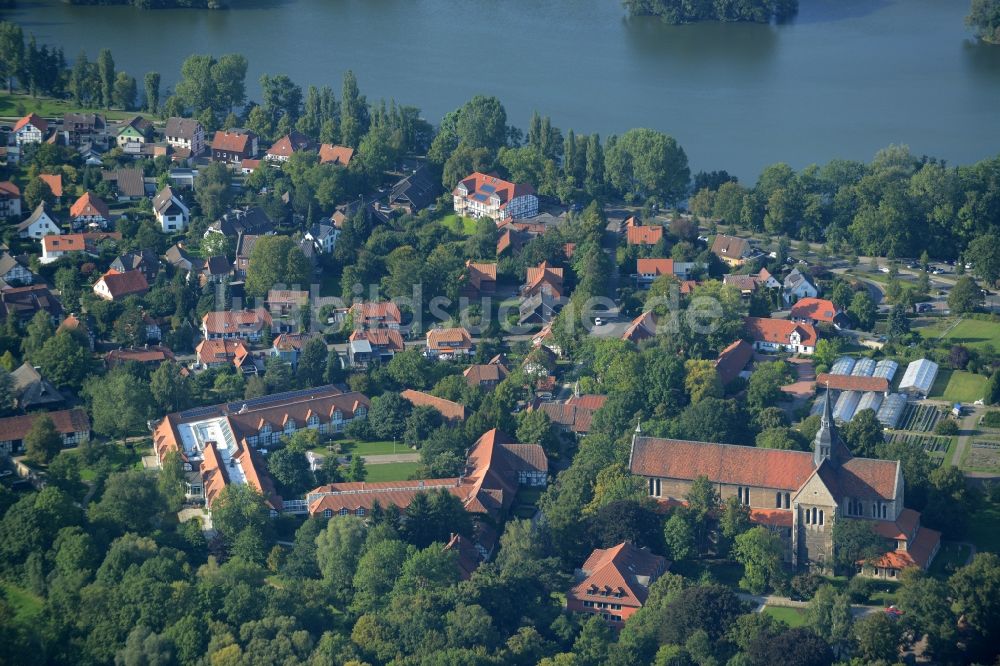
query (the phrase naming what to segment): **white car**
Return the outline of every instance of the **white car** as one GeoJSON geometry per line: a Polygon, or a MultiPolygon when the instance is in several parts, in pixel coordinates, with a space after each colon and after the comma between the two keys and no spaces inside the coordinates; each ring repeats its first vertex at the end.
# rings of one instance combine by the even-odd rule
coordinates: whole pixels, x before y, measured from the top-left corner
{"type": "Polygon", "coordinates": [[[889,272],[890,274],[890,270],[888,267],[884,266],[880,266],[878,269],[879,272],[888,274],[889,272]]]}
{"type": "Polygon", "coordinates": [[[602,318],[598,317],[594,319],[594,325],[595,327],[599,327],[604,325],[604,321],[602,318]]]}

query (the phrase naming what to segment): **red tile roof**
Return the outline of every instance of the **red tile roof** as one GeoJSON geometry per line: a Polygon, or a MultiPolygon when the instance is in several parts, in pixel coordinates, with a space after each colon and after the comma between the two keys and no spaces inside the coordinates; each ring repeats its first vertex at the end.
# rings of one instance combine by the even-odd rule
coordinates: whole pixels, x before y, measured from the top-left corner
{"type": "Polygon", "coordinates": [[[350,341],[361,340],[367,340],[372,346],[384,347],[394,352],[401,352],[405,350],[405,345],[402,336],[398,330],[390,329],[370,329],[366,330],[357,330],[352,333],[349,338],[350,341]]]}
{"type": "Polygon", "coordinates": [[[624,606],[640,607],[648,597],[648,587],[669,567],[666,559],[639,548],[628,542],[624,542],[611,548],[594,550],[581,568],[584,578],[570,589],[568,596],[577,599],[597,600],[603,602],[619,603],[624,606]]]}
{"type": "Polygon", "coordinates": [[[663,259],[641,258],[637,260],[637,273],[641,275],[653,275],[657,276],[666,275],[673,275],[674,271],[674,263],[673,259],[663,259]]]}
{"type": "Polygon", "coordinates": [[[726,444],[643,437],[635,437],[630,463],[632,473],[641,476],[691,480],[703,475],[713,482],[793,491],[798,489],[814,473],[813,454],[809,452],[760,448],[726,444]]]}
{"type": "Polygon", "coordinates": [[[522,290],[525,294],[532,293],[545,285],[552,291],[552,295],[560,298],[561,295],[564,277],[564,268],[551,266],[547,261],[544,261],[537,266],[527,268],[526,275],[526,282],[522,290]]]}
{"type": "Polygon", "coordinates": [[[753,340],[777,344],[789,344],[789,337],[794,330],[799,332],[802,346],[815,346],[818,338],[815,328],[810,324],[803,324],[785,320],[768,318],[746,317],[745,321],[747,333],[753,340]]]}
{"type": "MultiPolygon", "coordinates": [[[[91,426],[87,413],[82,409],[77,408],[70,410],[63,410],[46,413],[52,420],[56,430],[61,434],[69,434],[77,432],[89,432],[91,426]]],[[[14,441],[23,440],[30,430],[35,420],[39,417],[38,413],[16,416],[0,419],[0,441],[14,441]]]]}
{"type": "Polygon", "coordinates": [[[72,218],[85,217],[101,217],[105,219],[110,219],[110,213],[108,207],[102,199],[88,191],[79,197],[70,209],[70,215],[72,218]]]}
{"type": "Polygon", "coordinates": [[[313,143],[308,137],[296,131],[294,131],[277,140],[268,150],[267,155],[274,157],[282,157],[287,158],[296,152],[310,150],[313,148],[313,143]]]}
{"type": "Polygon", "coordinates": [[[881,499],[890,500],[896,498],[896,483],[897,477],[900,473],[900,462],[896,461],[861,458],[851,458],[841,464],[836,477],[836,481],[841,495],[861,499],[876,500],[881,499]]]}
{"type": "Polygon", "coordinates": [[[213,340],[203,340],[196,346],[196,356],[199,363],[206,365],[217,363],[232,362],[239,368],[250,353],[242,340],[225,340],[215,339],[213,340]]]}
{"type": "Polygon", "coordinates": [[[745,341],[740,339],[726,347],[719,355],[715,362],[715,368],[721,384],[724,386],[736,378],[749,362],[753,354],[753,347],[745,341]]]}
{"type": "Polygon", "coordinates": [[[763,509],[751,509],[750,514],[750,519],[753,523],[770,527],[784,527],[791,528],[793,525],[793,514],[791,510],[763,509]]]}
{"type": "Polygon", "coordinates": [[[111,270],[102,276],[98,282],[103,282],[106,286],[108,291],[113,299],[119,299],[133,294],[140,295],[145,293],[150,289],[144,273],[140,270],[134,270],[121,273],[111,270]]]}
{"type": "Polygon", "coordinates": [[[878,520],[873,522],[874,530],[881,536],[888,539],[901,540],[909,540],[914,534],[920,523],[920,513],[908,508],[904,508],[901,512],[899,516],[895,522],[878,520]]]}
{"type": "Polygon", "coordinates": [[[104,240],[121,240],[121,234],[117,232],[90,232],[74,234],[52,235],[42,237],[42,245],[45,253],[80,251],[94,251],[97,243],[104,240]]]}
{"type": "Polygon", "coordinates": [[[27,125],[30,124],[40,130],[43,134],[47,131],[48,127],[47,121],[34,113],[29,113],[29,114],[20,119],[14,126],[13,131],[16,132],[27,125]]]}
{"type": "Polygon", "coordinates": [[[830,300],[808,297],[801,299],[794,304],[791,309],[791,317],[794,319],[805,319],[833,323],[839,312],[835,305],[830,300]]]}
{"type": "Polygon", "coordinates": [[[20,191],[16,184],[10,181],[0,182],[0,196],[11,198],[19,198],[21,195],[20,191]]]}
{"type": "Polygon", "coordinates": [[[322,144],[319,150],[319,155],[320,163],[331,163],[337,165],[348,166],[355,152],[353,148],[338,145],[322,144]]]}
{"type": "Polygon", "coordinates": [[[242,329],[262,330],[264,327],[273,324],[270,314],[265,308],[259,308],[251,311],[214,311],[206,313],[203,318],[203,327],[211,334],[232,334],[237,333],[242,329]]]}
{"type": "Polygon", "coordinates": [[[154,346],[145,348],[112,350],[105,355],[105,361],[110,367],[130,361],[134,361],[140,363],[160,363],[165,361],[174,360],[174,353],[168,348],[160,346],[154,346]]]}
{"type": "Polygon", "coordinates": [[[63,193],[62,174],[39,174],[38,178],[40,179],[49,185],[50,189],[55,197],[62,197],[63,193]]]}
{"type": "Polygon", "coordinates": [[[389,323],[400,324],[402,320],[402,315],[397,305],[389,300],[385,302],[372,302],[356,303],[351,306],[350,310],[354,318],[355,325],[374,326],[380,323],[389,323]]]}
{"type": "Polygon", "coordinates": [[[587,409],[595,411],[603,407],[607,400],[607,395],[589,394],[575,395],[567,399],[566,404],[572,405],[582,409],[587,409]]]}
{"type": "Polygon", "coordinates": [[[630,341],[636,344],[644,340],[655,336],[656,330],[656,314],[651,310],[641,314],[633,320],[621,337],[624,340],[630,341]]]}
{"type": "Polygon", "coordinates": [[[832,390],[872,391],[886,393],[889,389],[889,381],[884,377],[874,377],[822,373],[817,376],[816,383],[817,388],[828,388],[832,390]]]}
{"type": "Polygon", "coordinates": [[[463,373],[463,375],[470,386],[477,387],[485,383],[498,383],[504,380],[508,376],[509,372],[505,365],[492,363],[490,364],[481,364],[469,366],[463,373]]]}
{"type": "Polygon", "coordinates": [[[662,240],[664,230],[662,226],[656,225],[650,226],[632,226],[627,228],[626,237],[628,245],[653,245],[662,240]]]}
{"type": "Polygon", "coordinates": [[[231,132],[219,130],[215,132],[211,146],[213,150],[220,150],[230,152],[242,153],[247,151],[251,144],[251,134],[243,132],[231,132]]]}
{"type": "Polygon", "coordinates": [[[469,199],[478,195],[490,198],[495,194],[501,202],[500,209],[504,208],[508,202],[515,198],[526,195],[535,194],[535,189],[529,184],[516,184],[502,179],[494,175],[475,172],[462,180],[453,191],[453,196],[464,196],[469,199]],[[469,194],[463,195],[460,187],[464,187],[469,194]]]}
{"type": "Polygon", "coordinates": [[[907,543],[907,550],[896,550],[886,553],[871,563],[875,567],[901,570],[911,566],[915,566],[926,569],[939,547],[941,532],[924,527],[920,527],[915,539],[907,543]]]}
{"type": "Polygon", "coordinates": [[[419,406],[430,407],[436,410],[441,414],[443,418],[449,421],[464,421],[466,417],[466,407],[458,403],[451,401],[417,390],[408,389],[401,392],[400,395],[414,406],[419,406]]]}
{"type": "Polygon", "coordinates": [[[473,345],[471,336],[467,330],[463,327],[455,327],[453,328],[435,328],[428,331],[426,335],[426,342],[428,349],[447,352],[456,349],[470,349],[473,345]],[[453,343],[457,346],[451,346],[445,343],[453,343]]]}

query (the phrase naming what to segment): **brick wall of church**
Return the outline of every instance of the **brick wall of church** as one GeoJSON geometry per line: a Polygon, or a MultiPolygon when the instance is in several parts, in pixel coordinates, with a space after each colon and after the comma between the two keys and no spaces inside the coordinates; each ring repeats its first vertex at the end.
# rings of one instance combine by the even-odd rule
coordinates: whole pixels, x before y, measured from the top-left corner
{"type": "Polygon", "coordinates": [[[808,504],[800,504],[797,517],[799,564],[804,565],[811,563],[819,564],[825,566],[832,566],[833,545],[832,536],[833,524],[835,520],[835,507],[808,504]],[[823,510],[823,525],[812,522],[806,524],[806,511],[811,512],[814,507],[818,511],[823,510]]]}
{"type": "MultiPolygon", "coordinates": [[[[781,492],[783,502],[785,492],[787,492],[790,498],[794,495],[794,491],[780,491],[750,486],[750,504],[752,508],[772,510],[776,508],[776,493],[781,492]]],[[[660,479],[660,491],[659,498],[663,499],[671,497],[682,501],[690,490],[692,482],[685,480],[660,479]]],[[[730,497],[738,496],[738,486],[715,483],[714,485],[722,500],[725,501],[730,497]]],[[[783,503],[781,508],[785,508],[783,503]]]]}

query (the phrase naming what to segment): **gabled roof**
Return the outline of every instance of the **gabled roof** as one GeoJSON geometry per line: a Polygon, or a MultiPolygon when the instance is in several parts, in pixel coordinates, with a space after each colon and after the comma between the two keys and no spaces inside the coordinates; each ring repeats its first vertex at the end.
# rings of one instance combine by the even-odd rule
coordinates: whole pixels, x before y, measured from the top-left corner
{"type": "Polygon", "coordinates": [[[227,131],[219,130],[215,132],[211,146],[213,150],[217,150],[240,153],[247,152],[252,144],[253,133],[245,130],[235,129],[227,131]]]}
{"type": "Polygon", "coordinates": [[[166,361],[170,361],[174,359],[174,354],[169,348],[161,346],[144,347],[146,348],[112,350],[105,355],[105,363],[110,367],[130,361],[152,364],[166,361]]]}
{"type": "Polygon", "coordinates": [[[410,389],[406,389],[399,394],[414,406],[431,407],[440,413],[444,419],[451,421],[464,421],[466,417],[466,407],[458,403],[451,401],[420,391],[410,389]]]}
{"type": "Polygon", "coordinates": [[[104,180],[115,182],[118,192],[122,195],[130,197],[141,197],[145,196],[145,189],[143,173],[140,169],[133,168],[127,169],[120,169],[110,172],[104,172],[103,175],[104,180]]]}
{"type": "Polygon", "coordinates": [[[48,127],[47,121],[34,113],[30,113],[22,118],[14,125],[13,131],[16,132],[22,128],[30,124],[42,132],[43,134],[47,131],[48,127]]]}
{"type": "Polygon", "coordinates": [[[66,113],[63,117],[64,130],[67,125],[82,126],[87,129],[98,130],[105,129],[106,125],[105,119],[102,115],[93,113],[66,113]]]}
{"type": "Polygon", "coordinates": [[[211,334],[220,334],[235,333],[244,329],[259,330],[272,324],[272,319],[269,312],[263,308],[258,308],[254,310],[228,311],[212,311],[205,314],[202,320],[204,328],[211,334]]]}
{"type": "Polygon", "coordinates": [[[21,194],[19,189],[16,184],[8,180],[6,181],[0,182],[0,197],[5,198],[20,198],[21,194]]]}
{"type": "Polygon", "coordinates": [[[462,373],[470,387],[477,387],[487,382],[498,383],[506,378],[510,371],[503,365],[499,363],[492,363],[488,364],[479,364],[470,366],[462,373]]]}
{"type": "Polygon", "coordinates": [[[324,143],[319,147],[319,157],[320,163],[329,163],[344,166],[348,166],[355,152],[353,148],[343,146],[324,143]]]}
{"type": "Polygon", "coordinates": [[[792,290],[802,283],[807,283],[815,288],[815,286],[810,276],[803,274],[796,266],[788,275],[784,280],[784,287],[788,290],[792,290]]]}
{"type": "Polygon", "coordinates": [[[497,274],[497,263],[488,263],[467,261],[466,264],[469,284],[473,287],[478,290],[482,288],[484,282],[490,282],[495,283],[497,274]]]}
{"type": "Polygon", "coordinates": [[[455,327],[451,328],[436,328],[428,330],[426,337],[426,344],[429,349],[441,350],[445,351],[456,348],[467,349],[473,346],[471,336],[467,330],[463,327],[455,327]],[[453,343],[458,344],[458,347],[449,346],[445,343],[453,343]]]}
{"type": "Polygon", "coordinates": [[[748,239],[721,234],[715,236],[711,250],[715,254],[721,257],[740,259],[749,255],[751,247],[748,239]]]}
{"type": "Polygon", "coordinates": [[[576,599],[593,598],[633,607],[641,606],[648,596],[648,588],[652,583],[667,567],[666,559],[639,548],[628,542],[624,542],[611,548],[594,550],[581,568],[584,578],[572,588],[570,594],[576,599]],[[615,594],[620,596],[599,595],[600,592],[615,594]]]}
{"type": "Polygon", "coordinates": [[[837,307],[830,301],[826,299],[807,297],[800,300],[793,305],[791,309],[791,317],[794,319],[807,319],[829,323],[833,323],[840,313],[837,307]]]}
{"type": "Polygon", "coordinates": [[[2,303],[2,310],[7,317],[13,315],[22,319],[29,318],[40,310],[44,310],[54,317],[61,317],[63,311],[61,303],[50,291],[45,284],[34,284],[28,286],[7,288],[0,291],[0,303],[2,303]]]}
{"type": "Polygon", "coordinates": [[[22,409],[29,409],[35,407],[60,403],[65,400],[64,396],[30,364],[25,362],[11,373],[14,393],[17,397],[17,405],[22,409]]]}
{"type": "Polygon", "coordinates": [[[39,174],[38,178],[47,184],[55,197],[59,198],[63,196],[63,191],[62,174],[39,174]]]}
{"type": "Polygon", "coordinates": [[[651,310],[642,313],[633,320],[621,337],[623,339],[637,344],[644,340],[655,336],[656,330],[656,314],[651,310]]]}
{"type": "Polygon", "coordinates": [[[105,219],[110,219],[110,213],[107,204],[98,196],[87,191],[77,199],[70,210],[70,218],[89,217],[101,217],[105,219]]]}
{"type": "MultiPolygon", "coordinates": [[[[70,410],[62,410],[43,413],[51,419],[57,432],[63,435],[90,431],[90,422],[86,412],[82,409],[77,408],[70,410]]],[[[0,441],[17,441],[22,440],[26,437],[35,421],[43,414],[41,412],[0,419],[0,441]]]]}
{"type": "Polygon", "coordinates": [[[550,287],[556,297],[561,296],[564,276],[564,268],[551,266],[547,261],[544,261],[536,267],[528,267],[526,273],[526,282],[524,286],[524,291],[529,292],[533,291],[540,287],[544,284],[550,287]]]}
{"type": "Polygon", "coordinates": [[[52,235],[42,237],[42,247],[46,253],[79,251],[95,253],[97,244],[105,240],[121,240],[121,232],[87,232],[74,234],[52,235]]]}
{"type": "Polygon", "coordinates": [[[753,340],[778,344],[788,344],[789,336],[796,331],[800,334],[802,346],[815,346],[818,336],[814,327],[810,324],[797,323],[786,320],[767,318],[745,317],[745,328],[747,333],[753,340]]]}
{"type": "Polygon", "coordinates": [[[350,341],[365,340],[374,346],[383,347],[394,352],[402,352],[406,348],[402,336],[398,330],[390,329],[368,329],[366,330],[356,330],[352,332],[349,338],[350,341]]]}
{"type": "Polygon", "coordinates": [[[479,172],[475,172],[462,180],[453,190],[453,194],[481,202],[486,202],[495,196],[500,202],[500,209],[504,208],[508,202],[518,197],[535,194],[534,188],[528,184],[517,184],[504,180],[493,174],[486,174],[479,172]]]}
{"type": "Polygon", "coordinates": [[[652,275],[656,276],[665,275],[674,275],[674,263],[673,259],[663,259],[641,258],[637,260],[637,273],[641,275],[652,275]]]}
{"type": "Polygon", "coordinates": [[[267,151],[267,155],[273,157],[282,157],[287,158],[296,152],[311,150],[314,144],[310,138],[303,134],[297,131],[293,131],[276,141],[267,151]]]}
{"type": "Polygon", "coordinates": [[[737,378],[753,356],[753,347],[745,341],[740,339],[726,347],[719,355],[715,362],[715,368],[721,384],[724,386],[737,378]]]}
{"type": "Polygon", "coordinates": [[[24,231],[30,228],[35,223],[39,221],[43,216],[47,217],[53,222],[58,225],[59,221],[47,210],[46,204],[43,200],[34,210],[28,218],[21,222],[16,227],[18,231],[24,231]]]}
{"type": "Polygon", "coordinates": [[[203,340],[196,346],[196,355],[198,362],[204,365],[223,362],[232,362],[238,366],[242,365],[243,361],[250,356],[250,352],[241,339],[227,340],[213,339],[215,340],[203,340]]]}
{"type": "Polygon", "coordinates": [[[175,199],[178,203],[180,198],[177,198],[170,185],[167,185],[159,191],[153,200],[153,210],[161,215],[167,212],[171,206],[175,204],[175,199]]]}
{"type": "Polygon", "coordinates": [[[109,271],[102,276],[99,281],[104,283],[113,299],[122,298],[129,295],[146,293],[149,289],[149,285],[143,272],[139,270],[132,270],[121,273],[116,271],[109,271]]]}
{"type": "Polygon", "coordinates": [[[165,131],[165,137],[178,138],[191,141],[197,132],[201,127],[200,123],[197,119],[189,118],[172,117],[167,120],[165,131]]]}
{"type": "Polygon", "coordinates": [[[416,209],[422,209],[433,203],[435,197],[440,189],[440,184],[430,177],[425,167],[420,167],[413,173],[397,182],[394,186],[389,198],[390,204],[404,202],[408,202],[416,209]]]}
{"type": "Polygon", "coordinates": [[[654,245],[660,241],[663,237],[664,230],[662,226],[655,225],[649,226],[633,226],[627,228],[626,237],[628,245],[654,245]]]}
{"type": "Polygon", "coordinates": [[[394,323],[401,323],[402,317],[399,309],[397,305],[389,300],[384,302],[370,302],[356,303],[351,306],[350,310],[355,319],[355,324],[361,323],[367,325],[370,321],[375,320],[394,323]]]}
{"type": "Polygon", "coordinates": [[[5,250],[0,251],[0,279],[14,269],[19,267],[24,268],[10,253],[5,250]]]}

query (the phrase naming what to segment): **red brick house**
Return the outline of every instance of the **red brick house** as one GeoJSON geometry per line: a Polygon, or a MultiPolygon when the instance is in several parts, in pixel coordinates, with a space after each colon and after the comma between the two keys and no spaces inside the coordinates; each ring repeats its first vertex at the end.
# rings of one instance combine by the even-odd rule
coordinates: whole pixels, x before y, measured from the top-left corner
{"type": "Polygon", "coordinates": [[[665,558],[655,555],[628,542],[624,542],[611,548],[594,550],[580,569],[576,573],[576,583],[567,593],[567,609],[572,612],[600,615],[612,628],[619,629],[647,601],[649,586],[667,570],[669,563],[665,558]]]}
{"type": "Polygon", "coordinates": [[[226,131],[216,131],[211,146],[211,156],[213,161],[239,164],[245,159],[251,159],[255,157],[258,151],[258,140],[256,134],[247,130],[233,129],[226,131]]]}

